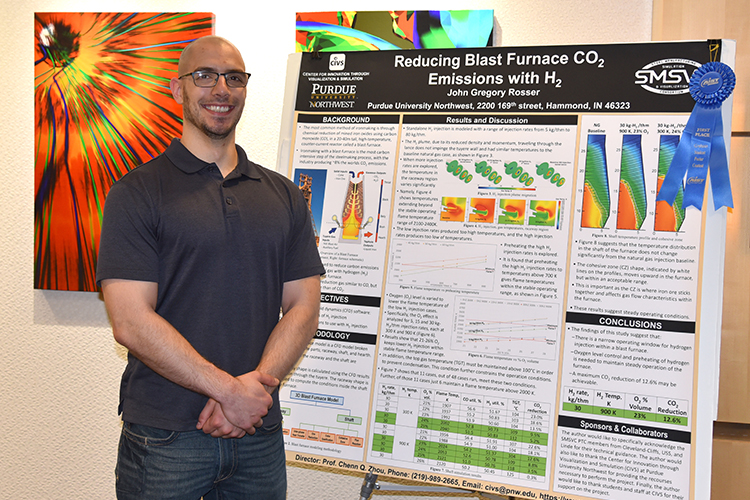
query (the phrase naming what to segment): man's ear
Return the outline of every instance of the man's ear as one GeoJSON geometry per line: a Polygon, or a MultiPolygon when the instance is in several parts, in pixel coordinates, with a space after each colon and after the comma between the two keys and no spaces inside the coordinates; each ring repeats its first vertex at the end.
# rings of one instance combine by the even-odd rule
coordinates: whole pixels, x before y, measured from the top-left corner
{"type": "Polygon", "coordinates": [[[181,81],[177,77],[173,77],[170,81],[170,89],[172,93],[173,97],[177,103],[181,105],[183,103],[182,92],[182,88],[181,81]]]}

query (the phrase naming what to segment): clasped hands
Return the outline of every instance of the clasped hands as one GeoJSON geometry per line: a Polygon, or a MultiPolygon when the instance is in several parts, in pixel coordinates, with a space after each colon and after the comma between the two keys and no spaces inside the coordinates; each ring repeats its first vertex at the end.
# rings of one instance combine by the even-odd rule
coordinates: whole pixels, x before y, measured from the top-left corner
{"type": "Polygon", "coordinates": [[[247,434],[254,434],[256,429],[263,425],[263,418],[271,407],[273,402],[271,394],[279,385],[279,380],[272,376],[256,371],[252,371],[235,378],[236,382],[231,389],[226,397],[220,402],[212,398],[207,402],[199,416],[196,428],[214,437],[231,438],[240,438],[247,434]]]}

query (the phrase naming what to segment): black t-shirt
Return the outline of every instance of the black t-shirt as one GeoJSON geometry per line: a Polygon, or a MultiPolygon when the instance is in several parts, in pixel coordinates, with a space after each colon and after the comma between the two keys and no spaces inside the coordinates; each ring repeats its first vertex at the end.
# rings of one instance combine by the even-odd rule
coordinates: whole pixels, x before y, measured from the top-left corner
{"type": "MultiPolygon", "coordinates": [[[[197,159],[176,138],[163,154],[128,173],[111,188],[106,200],[98,258],[97,281],[114,278],[158,282],[157,312],[179,331],[202,356],[234,376],[251,371],[257,366],[269,335],[279,320],[283,283],[325,273],[315,243],[310,213],[298,187],[287,178],[248,161],[245,152],[238,146],[238,166],[224,179],[217,166],[197,159]]],[[[124,421],[173,430],[193,430],[207,398],[169,381],[154,372],[130,354],[121,384],[120,409],[124,421]]],[[[264,426],[276,425],[281,419],[276,390],[273,408],[264,419],[264,426]]]]}

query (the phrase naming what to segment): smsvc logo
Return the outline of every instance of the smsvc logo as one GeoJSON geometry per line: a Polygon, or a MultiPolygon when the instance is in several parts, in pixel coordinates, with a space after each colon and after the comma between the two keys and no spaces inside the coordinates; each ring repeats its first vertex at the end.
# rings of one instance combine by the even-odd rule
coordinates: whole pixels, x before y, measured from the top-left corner
{"type": "Polygon", "coordinates": [[[658,60],[647,65],[635,72],[635,84],[640,86],[646,90],[658,94],[669,95],[689,93],[689,85],[690,79],[694,71],[699,68],[701,64],[692,60],[676,58],[658,60]]]}
{"type": "Polygon", "coordinates": [[[345,65],[346,55],[342,53],[335,54],[331,54],[329,61],[329,71],[341,71],[345,69],[345,65]]]}

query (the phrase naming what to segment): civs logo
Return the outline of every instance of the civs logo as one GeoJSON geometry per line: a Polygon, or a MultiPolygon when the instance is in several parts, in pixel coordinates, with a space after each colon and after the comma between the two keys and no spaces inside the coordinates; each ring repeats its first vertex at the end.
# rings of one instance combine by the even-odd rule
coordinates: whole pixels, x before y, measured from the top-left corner
{"type": "Polygon", "coordinates": [[[342,53],[337,53],[335,54],[331,54],[329,60],[329,71],[341,71],[345,69],[346,55],[342,53]]]}

